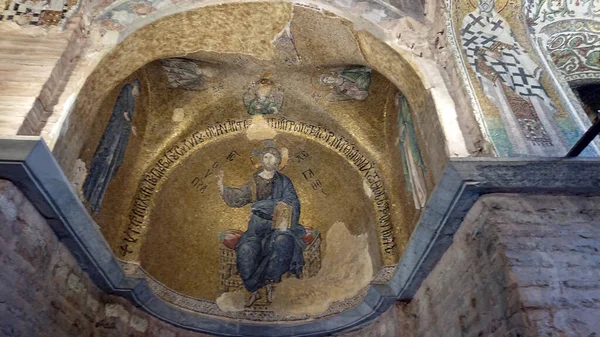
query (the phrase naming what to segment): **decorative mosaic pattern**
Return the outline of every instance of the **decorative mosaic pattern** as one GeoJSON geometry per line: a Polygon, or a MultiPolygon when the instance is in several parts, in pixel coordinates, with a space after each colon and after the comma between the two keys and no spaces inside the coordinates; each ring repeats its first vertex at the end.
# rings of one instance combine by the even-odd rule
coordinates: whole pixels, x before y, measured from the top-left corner
{"type": "MultiPolygon", "coordinates": [[[[521,4],[508,1],[501,1],[480,0],[476,3],[465,1],[450,1],[446,2],[451,10],[448,17],[449,40],[455,51],[467,89],[473,94],[472,100],[478,121],[484,131],[484,136],[490,140],[499,156],[561,156],[581,137],[584,125],[576,111],[565,111],[565,107],[556,105],[557,97],[550,94],[545,83],[544,64],[529,54],[535,49],[528,45],[529,39],[519,20],[514,17],[522,10],[521,4]]],[[[592,149],[585,156],[595,156],[592,149]]],[[[560,97],[566,97],[565,93],[560,91],[560,97]]]]}
{"type": "MultiPolygon", "coordinates": [[[[343,301],[337,301],[332,303],[326,311],[316,316],[303,315],[299,316],[282,316],[275,314],[273,311],[257,309],[249,309],[239,312],[227,312],[222,310],[213,302],[187,296],[177,292],[167,287],[155,279],[140,267],[139,265],[123,261],[119,261],[128,276],[134,278],[141,278],[147,281],[148,286],[155,295],[168,303],[180,308],[201,314],[252,321],[268,322],[289,321],[297,321],[322,318],[338,314],[351,309],[362,303],[367,294],[369,286],[365,287],[355,295],[343,301]]],[[[390,280],[395,266],[387,266],[382,269],[383,274],[379,273],[375,279],[382,283],[389,273],[390,280]]]]}
{"type": "Polygon", "coordinates": [[[500,13],[506,6],[495,5],[493,1],[479,0],[479,6],[463,17],[460,32],[461,42],[466,61],[470,66],[486,97],[499,112],[499,120],[497,124],[505,130],[508,142],[497,141],[501,134],[494,134],[492,139],[499,154],[513,156],[533,155],[542,156],[553,156],[567,152],[567,145],[559,131],[559,127],[553,117],[557,110],[541,82],[541,69],[529,55],[516,36],[509,21],[500,13]]]}
{"type": "Polygon", "coordinates": [[[546,26],[540,33],[549,36],[545,48],[558,69],[563,75],[567,81],[572,82],[593,79],[600,79],[600,21],[583,20],[579,20],[575,23],[570,21],[562,21],[546,26]]]}
{"type": "Polygon", "coordinates": [[[206,90],[222,80],[224,73],[223,69],[209,64],[194,60],[183,58],[169,58],[167,59],[161,59],[160,62],[168,81],[168,87],[170,88],[194,91],[206,90]]]}
{"type": "Polygon", "coordinates": [[[257,81],[253,81],[250,85],[246,87],[246,92],[243,97],[243,102],[247,109],[248,114],[252,115],[263,114],[276,114],[280,112],[284,101],[284,89],[265,76],[257,81]]]}
{"type": "Polygon", "coordinates": [[[585,32],[600,33],[600,20],[597,21],[593,20],[575,19],[577,20],[564,20],[555,22],[547,25],[540,29],[539,28],[539,33],[546,36],[552,36],[559,33],[567,32],[585,32]]]}
{"type": "Polygon", "coordinates": [[[414,203],[416,209],[422,209],[425,205],[427,197],[427,191],[425,175],[426,168],[419,145],[414,126],[412,113],[409,106],[408,101],[401,93],[397,93],[395,103],[397,107],[398,115],[398,125],[399,131],[398,146],[401,153],[405,182],[409,192],[412,194],[414,203]]]}
{"type": "Polygon", "coordinates": [[[600,18],[600,3],[596,0],[524,0],[524,6],[526,17],[526,21],[529,27],[534,31],[538,31],[547,24],[557,21],[578,18],[584,18],[591,19],[600,18]]]}
{"type": "Polygon", "coordinates": [[[351,67],[330,68],[320,69],[315,72],[311,81],[313,88],[318,91],[329,92],[327,99],[330,102],[354,100],[365,100],[369,95],[369,89],[372,79],[372,68],[361,66],[349,66],[351,67]]]}
{"type": "Polygon", "coordinates": [[[595,79],[600,79],[600,55],[598,51],[600,44],[600,2],[592,0],[568,0],[558,1],[554,0],[538,1],[528,0],[524,7],[526,20],[530,33],[534,35],[540,46],[550,57],[567,81],[572,82],[588,82],[595,79]]]}
{"type": "Polygon", "coordinates": [[[587,32],[580,32],[576,33],[570,32],[565,32],[552,36],[547,45],[548,50],[553,61],[568,81],[582,79],[585,73],[589,73],[589,78],[600,78],[600,73],[595,73],[600,71],[600,35],[587,32]]]}
{"type": "Polygon", "coordinates": [[[337,314],[348,310],[361,304],[366,296],[369,288],[369,285],[361,290],[354,296],[343,301],[337,301],[332,303],[326,311],[319,315],[315,317],[316,319],[323,318],[337,314]]]}
{"type": "Polygon", "coordinates": [[[65,21],[78,7],[78,3],[76,0],[52,1],[32,1],[12,0],[7,3],[0,13],[0,21],[13,21],[21,25],[50,26],[55,26],[62,25],[65,21]]]}
{"type": "Polygon", "coordinates": [[[300,64],[300,57],[296,48],[293,36],[291,35],[289,24],[277,39],[273,43],[277,48],[277,52],[284,63],[288,64],[290,66],[296,66],[300,64]]]}
{"type": "Polygon", "coordinates": [[[384,266],[378,273],[371,283],[376,284],[388,284],[393,276],[396,266],[384,266]]]}

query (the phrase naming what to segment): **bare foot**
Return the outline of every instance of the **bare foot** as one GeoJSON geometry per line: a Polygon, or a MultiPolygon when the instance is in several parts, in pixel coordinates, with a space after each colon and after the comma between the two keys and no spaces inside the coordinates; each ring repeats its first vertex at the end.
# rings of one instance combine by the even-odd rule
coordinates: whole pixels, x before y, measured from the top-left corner
{"type": "Polygon", "coordinates": [[[260,295],[258,291],[258,290],[254,292],[253,292],[251,296],[248,300],[245,305],[245,307],[251,307],[253,304],[255,302],[262,297],[260,295]]]}
{"type": "Polygon", "coordinates": [[[266,287],[267,301],[268,303],[272,303],[273,290],[272,285],[273,284],[267,284],[266,287]]]}

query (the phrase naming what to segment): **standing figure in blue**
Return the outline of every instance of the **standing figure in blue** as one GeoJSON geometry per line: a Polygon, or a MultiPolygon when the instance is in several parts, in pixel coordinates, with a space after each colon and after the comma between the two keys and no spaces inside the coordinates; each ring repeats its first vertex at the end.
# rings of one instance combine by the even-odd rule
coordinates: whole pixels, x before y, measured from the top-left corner
{"type": "Polygon", "coordinates": [[[136,80],[129,84],[125,84],[122,89],[115,103],[114,108],[106,128],[91,161],[89,172],[83,186],[83,192],[91,207],[94,212],[98,212],[108,185],[122,162],[131,132],[135,132],[132,125],[132,121],[135,108],[135,102],[140,94],[140,83],[136,80]]]}
{"type": "Polygon", "coordinates": [[[232,188],[223,185],[223,173],[219,172],[218,185],[222,198],[229,207],[242,207],[251,203],[251,213],[247,231],[240,238],[235,248],[237,256],[237,268],[245,287],[251,294],[245,306],[250,307],[256,300],[260,299],[259,288],[266,288],[267,303],[271,303],[273,294],[273,284],[280,282],[283,275],[288,272],[300,277],[304,263],[303,252],[306,246],[302,239],[306,232],[303,226],[298,224],[300,213],[300,202],[290,179],[277,170],[281,163],[281,152],[275,147],[267,146],[261,150],[261,168],[241,188],[232,188]]]}

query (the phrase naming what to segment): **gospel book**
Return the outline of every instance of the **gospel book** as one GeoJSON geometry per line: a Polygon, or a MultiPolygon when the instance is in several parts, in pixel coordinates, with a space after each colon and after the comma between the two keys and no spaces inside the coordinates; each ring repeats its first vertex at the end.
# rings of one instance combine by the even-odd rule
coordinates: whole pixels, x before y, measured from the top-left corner
{"type": "Polygon", "coordinates": [[[273,229],[286,230],[291,228],[292,216],[292,206],[282,202],[279,202],[275,207],[273,215],[272,222],[273,229]]]}

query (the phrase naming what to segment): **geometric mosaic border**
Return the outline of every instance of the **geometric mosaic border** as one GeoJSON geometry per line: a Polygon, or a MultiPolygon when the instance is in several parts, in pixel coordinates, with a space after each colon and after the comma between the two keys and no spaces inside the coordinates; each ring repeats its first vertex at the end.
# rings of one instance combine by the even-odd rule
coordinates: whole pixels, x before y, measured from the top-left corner
{"type": "MultiPolygon", "coordinates": [[[[306,320],[324,318],[344,312],[358,306],[365,298],[369,286],[367,286],[360,290],[353,296],[342,301],[337,301],[330,304],[326,311],[318,315],[314,316],[305,315],[299,316],[283,316],[275,314],[273,311],[263,310],[252,310],[248,309],[241,311],[222,311],[215,302],[188,296],[180,293],[166,286],[146,272],[142,267],[135,263],[119,260],[119,262],[123,268],[127,272],[128,276],[143,279],[147,282],[149,288],[155,295],[170,304],[180,308],[216,318],[226,318],[258,322],[280,322],[285,321],[294,322],[306,320]]],[[[391,278],[391,274],[388,267],[388,278],[388,283],[391,278]]]]}
{"type": "Polygon", "coordinates": [[[62,26],[71,15],[78,9],[80,0],[75,1],[71,0],[63,0],[62,6],[59,5],[58,8],[51,8],[50,4],[41,1],[36,2],[17,0],[10,0],[5,4],[4,8],[0,8],[0,22],[13,21],[20,25],[47,26],[62,26]]]}
{"type": "Polygon", "coordinates": [[[374,284],[386,284],[390,282],[393,276],[396,266],[394,265],[392,266],[383,266],[372,281],[371,283],[374,284]]]}

